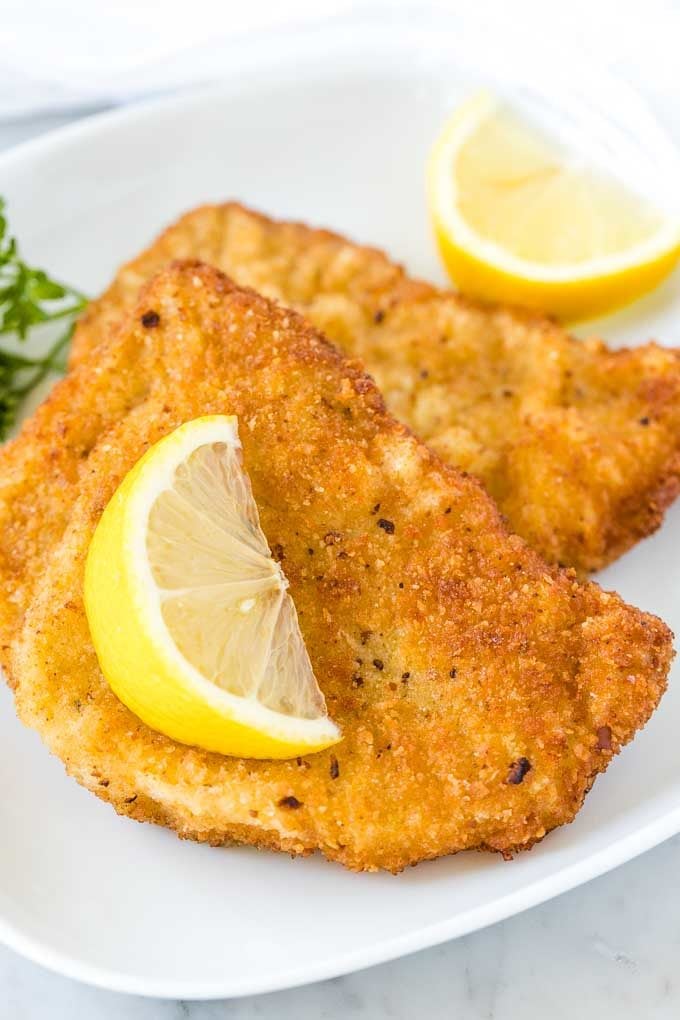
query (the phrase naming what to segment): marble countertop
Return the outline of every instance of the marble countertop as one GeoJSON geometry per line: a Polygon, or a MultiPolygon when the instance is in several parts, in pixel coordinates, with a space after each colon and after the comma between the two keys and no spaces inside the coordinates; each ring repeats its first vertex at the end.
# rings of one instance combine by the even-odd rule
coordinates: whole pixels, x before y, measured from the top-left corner
{"type": "MultiPolygon", "coordinates": [[[[571,1020],[585,1012],[599,1020],[643,1017],[647,1020],[675,1020],[680,1014],[680,917],[677,906],[677,877],[680,872],[680,836],[598,880],[517,917],[440,947],[339,979],[281,993],[224,1002],[196,1003],[136,998],[97,990],[52,974],[0,947],[0,1016],[20,1020],[181,1020],[216,1020],[223,1017],[232,1020],[382,1020],[426,1017],[430,1020],[533,1020],[548,1013],[552,1020],[571,1020]]],[[[72,119],[53,117],[0,125],[0,148],[5,148],[72,119]]]]}

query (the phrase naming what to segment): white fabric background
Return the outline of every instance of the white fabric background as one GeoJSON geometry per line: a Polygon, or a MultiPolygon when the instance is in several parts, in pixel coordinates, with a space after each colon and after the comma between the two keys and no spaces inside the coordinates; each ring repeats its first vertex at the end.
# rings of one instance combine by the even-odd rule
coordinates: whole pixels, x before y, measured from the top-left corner
{"type": "Polygon", "coordinates": [[[389,21],[396,17],[414,19],[414,27],[425,17],[446,13],[460,20],[460,31],[489,48],[498,63],[523,51],[535,53],[544,45],[558,46],[566,69],[578,77],[580,56],[587,50],[593,59],[655,93],[679,93],[678,55],[680,51],[680,4],[671,0],[616,0],[486,0],[236,0],[114,0],[4,0],[0,5],[0,117],[11,118],[122,102],[146,94],[219,79],[231,43],[258,31],[277,32],[284,47],[286,34],[325,20],[360,16],[389,21]]]}

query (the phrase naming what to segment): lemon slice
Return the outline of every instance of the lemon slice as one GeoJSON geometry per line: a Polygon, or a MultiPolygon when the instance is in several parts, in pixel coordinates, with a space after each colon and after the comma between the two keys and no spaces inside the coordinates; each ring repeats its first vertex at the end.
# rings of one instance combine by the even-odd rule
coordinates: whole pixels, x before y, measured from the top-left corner
{"type": "Polygon", "coordinates": [[[680,255],[680,221],[665,216],[618,181],[583,168],[485,92],[471,98],[457,110],[446,125],[432,151],[428,169],[428,196],[430,211],[443,260],[452,279],[463,292],[492,301],[519,304],[547,311],[565,319],[587,318],[626,304],[655,286],[674,267],[680,255]]]}
{"type": "Polygon", "coordinates": [[[225,754],[259,758],[285,758],[322,749],[340,740],[339,730],[327,716],[325,702],[314,675],[283,570],[272,557],[260,524],[248,477],[243,467],[236,417],[208,416],[186,423],[154,445],[129,472],[104,511],[91,542],[85,570],[85,605],[92,638],[103,674],[118,697],[149,726],[178,741],[225,754]]]}

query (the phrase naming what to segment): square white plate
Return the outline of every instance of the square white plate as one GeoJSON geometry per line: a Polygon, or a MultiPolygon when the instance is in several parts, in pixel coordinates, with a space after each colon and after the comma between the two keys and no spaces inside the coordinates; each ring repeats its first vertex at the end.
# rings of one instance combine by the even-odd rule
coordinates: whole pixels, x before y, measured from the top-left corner
{"type": "MultiPolygon", "coordinates": [[[[672,686],[653,722],[595,786],[576,822],[510,864],[489,855],[468,854],[427,864],[398,876],[352,874],[318,859],[297,860],[247,849],[217,850],[181,842],[168,832],[124,820],[64,776],[62,766],[16,721],[8,691],[0,692],[0,939],[46,966],[102,986],[159,996],[197,998],[256,993],[336,975],[443,941],[515,913],[614,867],[680,829],[680,700],[672,686]]],[[[204,201],[234,198],[274,214],[332,227],[359,240],[383,246],[419,275],[442,280],[425,213],[423,179],[425,155],[447,111],[473,81],[470,50],[449,23],[414,26],[354,25],[244,44],[225,55],[225,80],[221,89],[130,109],[78,124],[0,157],[0,187],[26,256],[89,293],[100,290],[122,260],[133,255],[182,210],[204,201]]],[[[676,625],[680,614],[680,515],[672,511],[662,531],[627,555],[602,579],[630,601],[676,625]]],[[[669,343],[680,343],[678,278],[601,328],[619,341],[659,334],[669,343]]]]}

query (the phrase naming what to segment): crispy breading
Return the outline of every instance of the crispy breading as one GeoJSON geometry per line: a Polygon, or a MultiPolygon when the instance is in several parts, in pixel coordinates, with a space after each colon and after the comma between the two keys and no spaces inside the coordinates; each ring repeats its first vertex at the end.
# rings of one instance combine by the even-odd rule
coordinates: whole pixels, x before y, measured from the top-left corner
{"type": "Polygon", "coordinates": [[[220,844],[238,842],[303,854],[316,849],[354,869],[399,868],[470,847],[510,853],[529,847],[554,827],[572,820],[595,777],[647,719],[663,692],[672,651],[670,632],[659,620],[545,562],[506,527],[480,483],[444,463],[388,413],[373,382],[295,314],[235,286],[213,268],[184,262],[158,274],[118,332],[60,382],[17,439],[0,451],[0,634],[20,716],[65,763],[69,773],[125,815],[168,825],[184,837],[220,844]],[[313,665],[333,718],[342,726],[343,742],[325,752],[286,762],[234,759],[181,745],[147,728],[115,696],[100,674],[81,600],[84,562],[96,522],[119,482],[149,445],[186,420],[208,413],[235,413],[264,532],[285,569],[313,665]]]}
{"type": "Polygon", "coordinates": [[[680,487],[680,355],[651,343],[633,350],[610,351],[600,340],[578,341],[547,319],[505,307],[486,307],[411,279],[379,251],[357,246],[329,232],[271,220],[233,204],[202,207],[184,216],[141,256],[122,268],[104,296],[90,307],[75,333],[74,361],[95,344],[134,301],[140,285],[171,258],[194,257],[215,265],[242,283],[297,309],[349,354],[361,358],[377,382],[390,409],[447,460],[481,478],[514,529],[548,559],[586,572],[601,568],[657,528],[680,487]]]}

